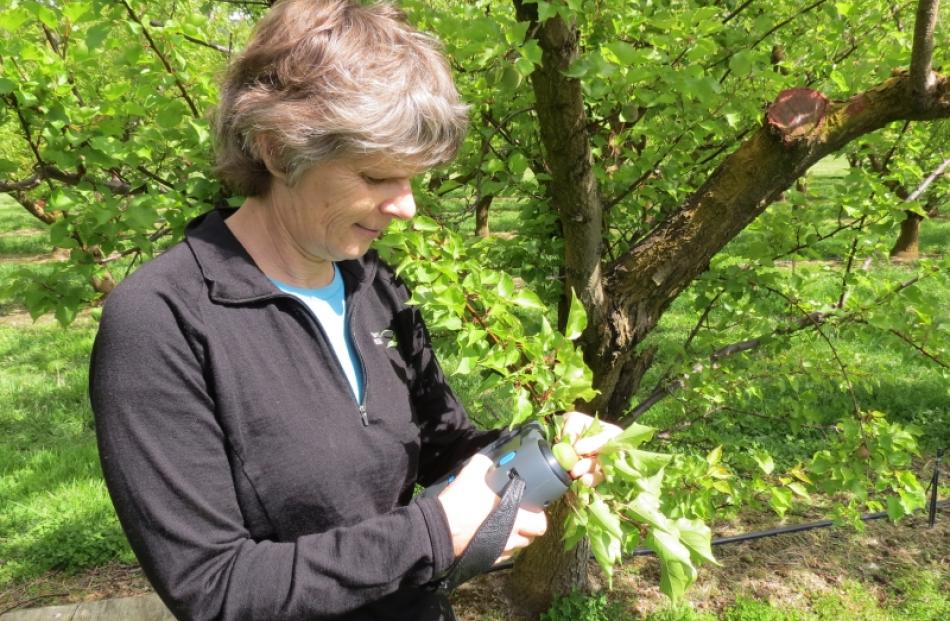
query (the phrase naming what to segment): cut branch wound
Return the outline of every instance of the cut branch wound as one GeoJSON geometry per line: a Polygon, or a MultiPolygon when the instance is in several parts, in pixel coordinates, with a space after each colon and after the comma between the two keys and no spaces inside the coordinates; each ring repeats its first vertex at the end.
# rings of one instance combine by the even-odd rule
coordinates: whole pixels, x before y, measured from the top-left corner
{"type": "Polygon", "coordinates": [[[765,121],[770,130],[781,138],[784,146],[791,147],[805,138],[814,131],[820,128],[825,118],[829,102],[828,98],[822,93],[813,89],[801,88],[792,88],[780,92],[773,103],[767,108],[765,121]]]}

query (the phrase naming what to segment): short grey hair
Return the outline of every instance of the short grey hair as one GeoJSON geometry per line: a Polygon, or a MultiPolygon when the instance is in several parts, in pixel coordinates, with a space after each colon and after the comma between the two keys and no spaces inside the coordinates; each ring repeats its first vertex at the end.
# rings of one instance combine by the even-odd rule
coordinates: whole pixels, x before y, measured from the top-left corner
{"type": "Polygon", "coordinates": [[[267,165],[284,175],[290,185],[315,163],[345,157],[381,155],[417,169],[426,169],[453,160],[467,130],[467,108],[461,101],[439,42],[409,25],[402,11],[388,3],[364,5],[355,0],[279,0],[258,23],[245,50],[231,63],[222,85],[220,102],[215,114],[216,172],[235,192],[248,196],[265,196],[273,181],[267,165]]]}

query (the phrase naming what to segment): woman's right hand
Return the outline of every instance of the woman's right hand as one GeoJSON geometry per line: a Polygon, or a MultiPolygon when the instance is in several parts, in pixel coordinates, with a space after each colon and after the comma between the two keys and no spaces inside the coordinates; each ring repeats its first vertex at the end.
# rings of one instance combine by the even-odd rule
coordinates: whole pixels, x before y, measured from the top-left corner
{"type": "MultiPolygon", "coordinates": [[[[451,533],[454,554],[456,558],[462,554],[481,525],[499,503],[500,499],[486,482],[486,476],[493,463],[491,459],[482,454],[476,454],[461,470],[454,481],[443,490],[438,496],[447,518],[451,533]]],[[[506,560],[518,549],[526,547],[537,537],[545,533],[547,525],[545,512],[519,509],[512,531],[500,560],[506,560]]]]}

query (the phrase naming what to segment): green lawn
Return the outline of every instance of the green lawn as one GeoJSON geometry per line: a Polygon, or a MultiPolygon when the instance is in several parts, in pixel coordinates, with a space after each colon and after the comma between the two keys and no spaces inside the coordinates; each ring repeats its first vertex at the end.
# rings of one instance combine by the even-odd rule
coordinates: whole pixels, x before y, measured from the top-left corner
{"type": "MultiPolygon", "coordinates": [[[[96,328],[90,318],[83,318],[65,330],[47,319],[34,324],[8,291],[0,297],[0,414],[0,592],[13,583],[41,575],[48,570],[76,571],[120,559],[131,563],[133,559],[116,520],[100,474],[91,414],[86,393],[88,355],[96,328]]],[[[52,263],[24,261],[22,255],[44,254],[49,250],[43,225],[0,193],[0,283],[8,284],[14,276],[39,275],[52,269],[52,263]]]]}

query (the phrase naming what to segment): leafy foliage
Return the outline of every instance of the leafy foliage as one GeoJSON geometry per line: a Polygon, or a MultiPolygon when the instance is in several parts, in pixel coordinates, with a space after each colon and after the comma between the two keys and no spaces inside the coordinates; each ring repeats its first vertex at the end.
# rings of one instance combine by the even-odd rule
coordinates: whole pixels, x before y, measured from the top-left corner
{"type": "Polygon", "coordinates": [[[551,608],[540,616],[540,621],[625,621],[634,618],[624,612],[618,604],[612,604],[608,601],[605,593],[590,595],[575,592],[558,599],[552,604],[551,608]]]}

